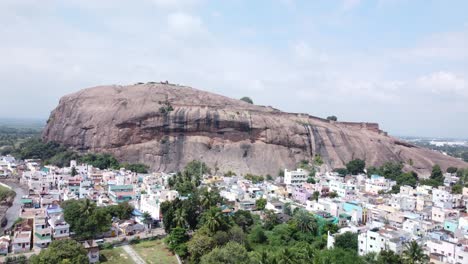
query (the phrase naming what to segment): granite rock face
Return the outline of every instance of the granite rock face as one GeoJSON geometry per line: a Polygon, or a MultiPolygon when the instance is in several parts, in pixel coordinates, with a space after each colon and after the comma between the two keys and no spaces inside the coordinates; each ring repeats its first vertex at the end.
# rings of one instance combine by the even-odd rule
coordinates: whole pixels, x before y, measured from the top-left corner
{"type": "Polygon", "coordinates": [[[280,168],[295,168],[298,162],[305,159],[309,160],[316,154],[320,154],[327,167],[332,168],[344,167],[345,163],[356,158],[364,159],[368,165],[380,165],[387,161],[404,161],[408,169],[413,169],[425,173],[435,164],[441,165],[444,169],[449,166],[463,167],[468,165],[461,161],[424,148],[420,148],[392,137],[380,130],[378,124],[337,122],[330,121],[304,114],[286,113],[270,107],[258,106],[241,101],[187,87],[160,83],[150,83],[127,86],[105,86],[90,88],[63,97],[57,107],[51,114],[42,137],[47,141],[55,141],[82,151],[113,153],[121,161],[144,163],[159,171],[177,171],[193,159],[202,160],[221,173],[229,171],[276,176],[280,168]]]}

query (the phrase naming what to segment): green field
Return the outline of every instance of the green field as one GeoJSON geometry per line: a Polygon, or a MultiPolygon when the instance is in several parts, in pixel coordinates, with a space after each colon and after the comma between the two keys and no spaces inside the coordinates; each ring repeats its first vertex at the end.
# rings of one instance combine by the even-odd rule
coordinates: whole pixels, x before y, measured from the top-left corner
{"type": "Polygon", "coordinates": [[[140,243],[132,246],[135,251],[149,264],[178,264],[177,260],[174,254],[169,251],[161,240],[155,240],[153,241],[143,241],[140,243]]]}
{"type": "Polygon", "coordinates": [[[114,249],[109,249],[101,250],[100,252],[101,258],[100,256],[100,261],[101,263],[124,264],[133,264],[133,262],[128,254],[121,248],[112,248],[114,249]]]}

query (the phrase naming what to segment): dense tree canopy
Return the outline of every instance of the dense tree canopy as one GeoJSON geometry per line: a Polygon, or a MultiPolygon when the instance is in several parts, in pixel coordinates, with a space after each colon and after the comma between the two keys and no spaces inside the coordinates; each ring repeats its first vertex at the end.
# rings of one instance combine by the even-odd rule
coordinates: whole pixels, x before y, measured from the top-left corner
{"type": "Polygon", "coordinates": [[[335,246],[336,248],[340,248],[351,251],[356,252],[358,251],[358,235],[354,233],[348,232],[345,233],[340,235],[336,235],[335,238],[335,246]]]}
{"type": "Polygon", "coordinates": [[[360,173],[363,173],[365,168],[365,163],[363,160],[359,159],[354,159],[346,164],[346,168],[349,173],[353,175],[356,175],[360,173]]]}
{"type": "Polygon", "coordinates": [[[79,243],[74,240],[54,240],[47,249],[41,251],[39,255],[32,256],[29,261],[30,264],[84,264],[89,263],[87,252],[83,246],[79,243]]]}
{"type": "Polygon", "coordinates": [[[105,207],[97,207],[95,203],[88,199],[83,200],[68,200],[62,203],[65,221],[66,221],[70,224],[70,228],[75,234],[78,239],[88,239],[93,238],[97,235],[110,229],[112,221],[111,222],[112,217],[117,217],[120,219],[129,219],[134,208],[127,203],[105,207]]]}

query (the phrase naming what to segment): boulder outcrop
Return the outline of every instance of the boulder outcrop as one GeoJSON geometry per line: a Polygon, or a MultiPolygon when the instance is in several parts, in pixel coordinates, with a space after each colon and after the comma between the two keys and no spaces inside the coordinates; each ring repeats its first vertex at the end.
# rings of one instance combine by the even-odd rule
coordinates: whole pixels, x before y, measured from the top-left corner
{"type": "Polygon", "coordinates": [[[120,160],[145,163],[155,170],[162,171],[176,171],[192,160],[202,160],[221,173],[229,171],[276,176],[280,168],[293,168],[302,160],[311,160],[314,155],[319,154],[329,168],[344,167],[346,162],[358,158],[365,160],[367,165],[380,165],[387,161],[403,161],[408,169],[413,169],[419,172],[427,172],[435,163],[445,168],[449,166],[468,166],[463,161],[426,149],[418,147],[390,136],[380,130],[377,123],[364,123],[336,122],[311,116],[307,114],[288,113],[269,107],[259,106],[192,88],[164,83],[148,83],[126,86],[103,86],[86,89],[63,97],[57,107],[51,114],[43,134],[44,140],[58,142],[81,151],[102,152],[112,153],[120,160]]]}

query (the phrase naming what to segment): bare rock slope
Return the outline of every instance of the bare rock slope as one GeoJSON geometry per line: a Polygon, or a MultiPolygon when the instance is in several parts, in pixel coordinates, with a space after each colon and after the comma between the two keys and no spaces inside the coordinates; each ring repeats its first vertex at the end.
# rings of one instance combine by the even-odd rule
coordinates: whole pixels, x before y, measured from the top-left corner
{"type": "Polygon", "coordinates": [[[300,160],[309,160],[316,154],[320,154],[327,166],[331,168],[343,167],[346,162],[356,158],[364,159],[368,165],[380,165],[387,161],[402,161],[420,172],[426,172],[434,164],[438,164],[445,168],[449,166],[468,166],[464,162],[427,149],[418,147],[389,136],[374,123],[351,123],[330,121],[304,114],[287,113],[268,107],[252,105],[241,101],[187,87],[157,83],[151,83],[127,86],[104,86],[87,89],[63,97],[58,106],[51,114],[43,134],[45,140],[58,142],[82,151],[105,152],[114,154],[117,158],[130,162],[141,162],[151,166],[153,170],[168,171],[176,171],[192,160],[196,159],[204,161],[221,172],[233,171],[241,173],[267,174],[276,175],[280,168],[294,168],[300,160]]]}

